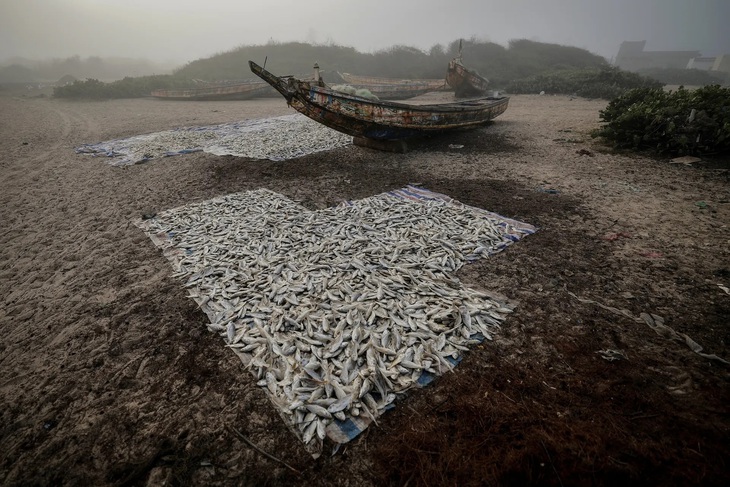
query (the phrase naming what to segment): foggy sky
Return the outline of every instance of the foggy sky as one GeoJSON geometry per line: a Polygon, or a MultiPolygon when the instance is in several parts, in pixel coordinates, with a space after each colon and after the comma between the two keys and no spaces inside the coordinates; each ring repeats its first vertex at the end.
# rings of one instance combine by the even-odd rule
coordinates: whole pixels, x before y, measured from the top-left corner
{"type": "Polygon", "coordinates": [[[329,0],[0,0],[0,63],[14,56],[36,59],[65,58],[74,55],[87,56],[144,58],[155,61],[183,63],[233,49],[242,45],[265,44],[271,40],[282,42],[334,43],[370,52],[396,45],[407,45],[427,50],[435,44],[445,45],[459,38],[474,38],[506,45],[509,40],[523,38],[584,48],[609,59],[613,58],[623,40],[647,40],[646,50],[699,50],[705,56],[730,53],[730,0],[329,0]]]}

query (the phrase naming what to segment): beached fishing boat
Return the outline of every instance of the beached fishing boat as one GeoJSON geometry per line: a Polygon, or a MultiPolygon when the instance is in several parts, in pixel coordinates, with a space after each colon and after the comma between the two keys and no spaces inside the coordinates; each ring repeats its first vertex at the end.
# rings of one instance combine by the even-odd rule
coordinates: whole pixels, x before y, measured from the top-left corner
{"type": "Polygon", "coordinates": [[[234,84],[214,85],[193,89],[177,90],[155,90],[151,92],[151,96],[162,99],[171,100],[189,100],[193,101],[210,100],[244,100],[262,96],[271,95],[275,93],[269,84],[259,81],[253,80],[234,84]]]}
{"type": "Polygon", "coordinates": [[[338,72],[338,75],[346,82],[355,85],[361,84],[366,85],[424,85],[428,86],[434,90],[437,90],[444,87],[445,79],[412,79],[392,78],[382,77],[364,76],[338,72]]]}
{"type": "Polygon", "coordinates": [[[465,67],[462,62],[462,45],[460,40],[459,50],[458,55],[449,62],[446,78],[447,84],[453,88],[457,98],[461,98],[478,96],[482,96],[486,94],[489,88],[489,81],[480,75],[475,71],[465,67]]]}
{"type": "Polygon", "coordinates": [[[338,75],[348,84],[358,89],[366,89],[379,98],[389,100],[403,99],[418,96],[429,92],[438,91],[442,91],[449,88],[444,79],[401,79],[354,75],[349,73],[338,73],[338,75]]]}
{"type": "Polygon", "coordinates": [[[509,97],[485,97],[440,104],[429,104],[421,105],[369,99],[333,90],[325,84],[319,75],[318,66],[315,65],[314,81],[305,81],[292,76],[276,76],[252,61],[248,61],[252,72],[267,82],[284,96],[289,105],[301,113],[331,128],[358,138],[385,141],[403,140],[457,129],[474,128],[484,124],[495,118],[507,109],[509,97]]]}

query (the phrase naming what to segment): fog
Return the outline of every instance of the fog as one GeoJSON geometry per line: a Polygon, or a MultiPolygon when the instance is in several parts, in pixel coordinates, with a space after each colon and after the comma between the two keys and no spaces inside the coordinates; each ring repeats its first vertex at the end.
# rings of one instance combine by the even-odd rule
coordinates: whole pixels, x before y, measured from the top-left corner
{"type": "Polygon", "coordinates": [[[699,50],[706,57],[730,52],[730,31],[726,25],[730,19],[730,0],[402,0],[371,0],[358,2],[341,0],[123,0],[0,0],[0,64],[14,57],[34,59],[63,58],[75,55],[86,56],[142,58],[165,63],[183,63],[246,45],[293,41],[350,46],[364,52],[372,52],[395,45],[407,45],[427,50],[435,44],[445,45],[456,39],[473,37],[506,45],[509,40],[521,38],[580,47],[610,59],[615,56],[623,40],[647,40],[646,50],[699,50]]]}

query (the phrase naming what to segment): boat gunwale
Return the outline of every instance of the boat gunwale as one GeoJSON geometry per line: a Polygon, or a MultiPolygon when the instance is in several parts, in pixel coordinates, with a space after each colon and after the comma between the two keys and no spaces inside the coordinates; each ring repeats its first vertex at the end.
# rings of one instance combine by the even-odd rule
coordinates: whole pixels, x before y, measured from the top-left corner
{"type": "Polygon", "coordinates": [[[294,81],[305,90],[310,91],[314,91],[324,95],[353,101],[358,103],[376,106],[386,108],[392,108],[402,110],[422,112],[467,111],[476,111],[494,106],[498,106],[503,101],[509,100],[509,97],[505,96],[498,97],[486,96],[466,98],[445,103],[429,104],[414,104],[385,100],[375,100],[334,90],[330,88],[313,85],[305,81],[302,81],[295,77],[288,75],[277,77],[280,79],[290,79],[294,81]]]}
{"type": "Polygon", "coordinates": [[[438,79],[434,78],[430,79],[424,78],[413,78],[415,79],[401,78],[378,77],[372,76],[358,75],[337,71],[338,75],[346,82],[352,84],[370,85],[377,86],[381,85],[388,86],[431,86],[444,83],[445,79],[438,79]],[[365,80],[372,80],[369,82],[365,80]]]}

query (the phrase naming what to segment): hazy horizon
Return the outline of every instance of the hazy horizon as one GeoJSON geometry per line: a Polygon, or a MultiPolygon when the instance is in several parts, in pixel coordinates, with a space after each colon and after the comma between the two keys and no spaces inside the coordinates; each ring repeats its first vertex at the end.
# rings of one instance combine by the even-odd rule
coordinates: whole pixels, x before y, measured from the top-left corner
{"type": "Polygon", "coordinates": [[[232,50],[239,46],[293,41],[353,47],[362,52],[372,52],[398,45],[412,46],[426,51],[436,44],[444,45],[461,38],[495,42],[506,46],[511,39],[527,39],[584,48],[611,61],[623,41],[647,41],[646,50],[699,50],[704,57],[730,53],[730,36],[723,25],[730,17],[730,0],[543,0],[537,4],[532,0],[493,1],[489,0],[455,0],[448,3],[425,0],[414,2],[370,1],[366,7],[333,0],[313,0],[309,2],[248,0],[242,3],[232,0],[127,0],[122,4],[113,0],[0,0],[0,63],[17,56],[31,60],[62,59],[77,55],[84,59],[91,56],[143,59],[162,64],[181,64],[232,50]]]}

